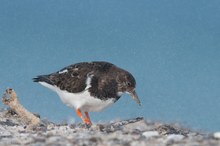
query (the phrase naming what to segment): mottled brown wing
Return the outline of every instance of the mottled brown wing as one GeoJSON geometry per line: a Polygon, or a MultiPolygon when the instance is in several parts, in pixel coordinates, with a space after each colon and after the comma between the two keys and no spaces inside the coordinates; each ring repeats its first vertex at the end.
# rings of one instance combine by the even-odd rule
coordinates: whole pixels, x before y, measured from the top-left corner
{"type": "Polygon", "coordinates": [[[87,67],[85,66],[75,64],[67,67],[55,73],[51,74],[50,75],[49,77],[52,82],[62,90],[65,90],[69,92],[74,93],[82,92],[86,87],[86,81],[87,75],[89,71],[87,67]]]}

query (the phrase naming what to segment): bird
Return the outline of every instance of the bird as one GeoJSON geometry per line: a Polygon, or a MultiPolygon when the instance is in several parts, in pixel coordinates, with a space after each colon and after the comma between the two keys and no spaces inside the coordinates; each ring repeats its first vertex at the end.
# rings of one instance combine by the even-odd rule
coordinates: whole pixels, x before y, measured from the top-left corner
{"type": "Polygon", "coordinates": [[[77,114],[82,120],[86,125],[92,125],[91,118],[90,120],[89,112],[97,112],[101,111],[110,106],[117,101],[124,94],[128,94],[141,106],[141,102],[135,90],[136,86],[136,81],[132,74],[125,70],[111,63],[104,61],[94,61],[92,62],[82,62],[73,64],[66,67],[56,72],[50,74],[44,75],[40,75],[34,78],[33,77],[33,81],[39,83],[57,93],[63,103],[70,107],[75,109],[77,114]]]}

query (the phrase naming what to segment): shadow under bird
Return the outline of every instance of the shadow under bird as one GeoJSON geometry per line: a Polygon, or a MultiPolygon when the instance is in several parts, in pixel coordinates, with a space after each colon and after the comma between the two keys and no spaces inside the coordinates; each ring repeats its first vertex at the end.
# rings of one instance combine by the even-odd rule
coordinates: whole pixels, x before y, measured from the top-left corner
{"type": "Polygon", "coordinates": [[[46,75],[40,75],[33,79],[34,82],[37,82],[46,87],[56,92],[60,97],[63,103],[70,107],[75,108],[77,115],[83,120],[85,124],[90,125],[92,124],[88,112],[95,112],[100,111],[111,105],[117,101],[125,93],[130,94],[135,101],[140,105],[140,101],[135,91],[136,82],[133,76],[127,71],[107,62],[82,62],[80,63],[74,64],[66,67],[57,72],[46,75]]]}

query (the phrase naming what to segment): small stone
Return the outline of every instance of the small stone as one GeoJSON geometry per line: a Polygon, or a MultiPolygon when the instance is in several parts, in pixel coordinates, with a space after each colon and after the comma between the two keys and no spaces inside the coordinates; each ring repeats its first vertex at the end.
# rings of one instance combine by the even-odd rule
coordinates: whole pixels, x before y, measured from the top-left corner
{"type": "Polygon", "coordinates": [[[97,124],[94,129],[99,130],[97,131],[102,131],[103,132],[105,128],[105,126],[101,124],[97,124]]]}
{"type": "Polygon", "coordinates": [[[214,138],[219,139],[220,139],[220,132],[215,132],[213,135],[214,138]]]}
{"type": "Polygon", "coordinates": [[[147,138],[154,137],[160,136],[159,135],[158,131],[147,131],[141,134],[147,138]]]}
{"type": "Polygon", "coordinates": [[[146,131],[148,127],[147,126],[146,122],[142,119],[142,120],[136,122],[130,123],[124,126],[123,129],[126,129],[126,131],[133,131],[135,129],[142,131],[146,131]]]}
{"type": "Polygon", "coordinates": [[[76,128],[76,124],[74,123],[73,123],[69,125],[70,130],[71,129],[75,129],[76,128]]]}
{"type": "Polygon", "coordinates": [[[66,126],[61,126],[60,125],[59,130],[64,131],[65,131],[69,128],[66,126]]]}
{"type": "Polygon", "coordinates": [[[167,136],[167,140],[170,141],[171,140],[177,142],[177,141],[181,141],[185,136],[177,134],[171,134],[167,136]]]}
{"type": "Polygon", "coordinates": [[[47,125],[47,130],[53,130],[55,126],[54,124],[51,124],[47,125]]]}

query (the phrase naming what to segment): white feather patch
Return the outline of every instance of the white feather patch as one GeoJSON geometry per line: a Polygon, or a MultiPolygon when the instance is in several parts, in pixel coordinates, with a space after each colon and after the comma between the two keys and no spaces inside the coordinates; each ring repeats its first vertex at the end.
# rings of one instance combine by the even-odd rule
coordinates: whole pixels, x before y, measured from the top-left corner
{"type": "Polygon", "coordinates": [[[59,71],[59,74],[67,73],[68,71],[66,68],[65,70],[59,71]]]}
{"type": "Polygon", "coordinates": [[[91,76],[87,78],[86,82],[87,86],[86,85],[85,91],[78,93],[70,93],[65,90],[61,90],[59,87],[55,86],[53,86],[44,82],[38,82],[42,85],[56,92],[60,97],[63,103],[64,103],[68,106],[72,107],[76,109],[80,109],[83,111],[91,112],[100,111],[106,108],[114,103],[114,99],[112,98],[103,101],[103,100],[96,98],[90,95],[89,91],[88,93],[88,88],[92,86],[90,85],[91,81],[91,77],[92,78],[91,76]]]}

